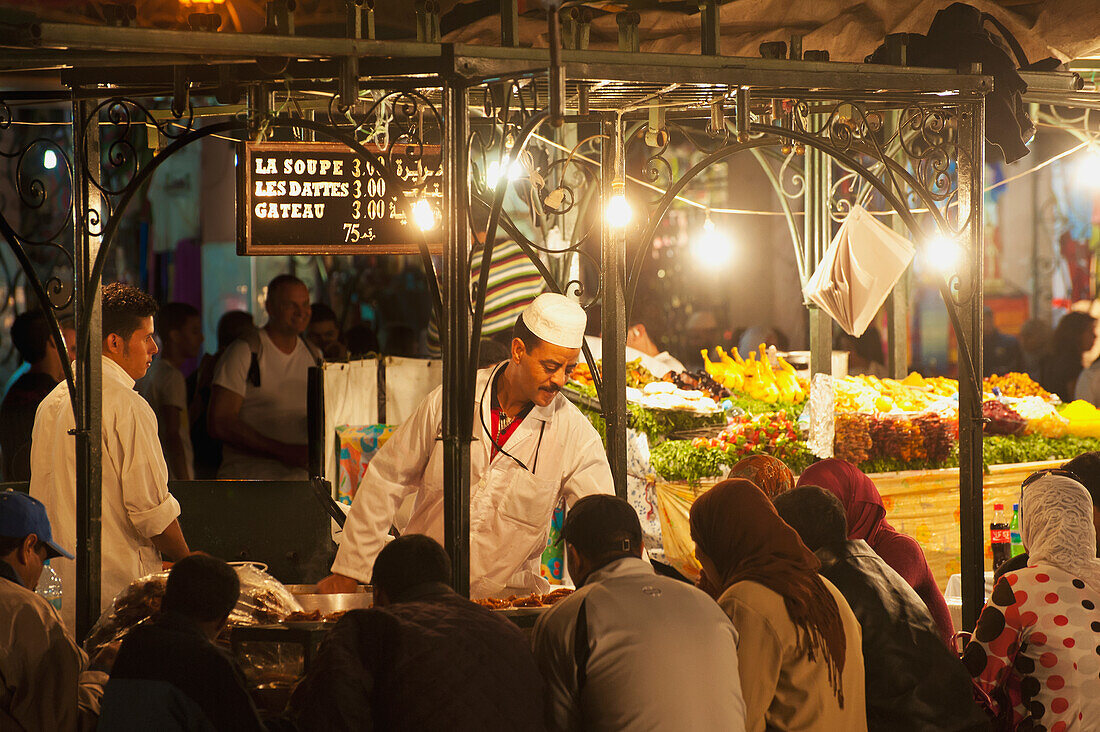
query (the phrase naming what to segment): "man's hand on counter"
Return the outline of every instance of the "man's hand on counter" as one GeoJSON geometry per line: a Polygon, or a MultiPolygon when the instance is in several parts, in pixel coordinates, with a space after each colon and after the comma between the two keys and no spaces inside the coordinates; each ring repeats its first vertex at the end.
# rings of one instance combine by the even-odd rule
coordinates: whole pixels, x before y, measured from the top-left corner
{"type": "Polygon", "coordinates": [[[329,594],[350,593],[355,592],[359,583],[353,578],[334,573],[322,580],[317,585],[317,592],[323,594],[329,594]]]}

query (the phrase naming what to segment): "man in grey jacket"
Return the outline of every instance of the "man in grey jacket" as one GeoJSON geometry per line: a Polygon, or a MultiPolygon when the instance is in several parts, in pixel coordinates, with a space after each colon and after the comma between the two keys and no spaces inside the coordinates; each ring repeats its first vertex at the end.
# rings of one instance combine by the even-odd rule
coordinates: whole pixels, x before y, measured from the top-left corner
{"type": "Polygon", "coordinates": [[[557,730],[745,730],[744,705],[741,693],[736,650],[737,633],[728,618],[708,595],[683,582],[657,575],[642,557],[642,533],[637,515],[627,502],[609,495],[592,495],[577,501],[567,516],[562,533],[566,545],[570,572],[580,589],[545,613],[535,625],[532,639],[535,655],[547,683],[549,728],[557,730]]]}

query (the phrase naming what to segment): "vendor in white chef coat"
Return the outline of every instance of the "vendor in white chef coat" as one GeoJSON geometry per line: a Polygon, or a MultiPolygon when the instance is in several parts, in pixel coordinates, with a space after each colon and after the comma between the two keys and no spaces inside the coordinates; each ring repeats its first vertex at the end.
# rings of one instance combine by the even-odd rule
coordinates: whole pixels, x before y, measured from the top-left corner
{"type": "MultiPolygon", "coordinates": [[[[586,322],[586,312],[575,302],[560,294],[544,293],[524,310],[514,327],[510,360],[477,373],[474,404],[481,414],[474,422],[471,462],[470,517],[470,594],[474,598],[546,591],[550,585],[540,576],[539,561],[546,544],[552,511],[564,495],[569,505],[588,494],[613,493],[613,481],[600,436],[578,409],[559,393],[577,363],[586,322]]],[[[383,547],[397,508],[405,497],[416,494],[413,512],[404,533],[423,533],[443,542],[443,445],[441,440],[442,388],[434,390],[370,461],[350,510],[332,572],[319,586],[322,592],[350,592],[358,582],[369,583],[375,558],[383,547]]]]}

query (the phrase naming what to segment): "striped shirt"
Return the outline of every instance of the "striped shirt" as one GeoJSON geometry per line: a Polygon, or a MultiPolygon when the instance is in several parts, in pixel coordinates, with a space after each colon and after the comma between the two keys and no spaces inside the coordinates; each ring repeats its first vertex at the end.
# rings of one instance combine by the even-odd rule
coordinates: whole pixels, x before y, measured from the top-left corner
{"type": "MultiPolygon", "coordinates": [[[[496,243],[490,265],[481,336],[486,337],[512,328],[523,309],[546,288],[541,274],[523,250],[514,242],[509,240],[496,243]]],[[[441,350],[437,318],[434,311],[428,329],[428,348],[431,357],[439,357],[441,350]]],[[[479,279],[482,256],[480,249],[471,256],[471,281],[470,290],[472,298],[479,279]]]]}

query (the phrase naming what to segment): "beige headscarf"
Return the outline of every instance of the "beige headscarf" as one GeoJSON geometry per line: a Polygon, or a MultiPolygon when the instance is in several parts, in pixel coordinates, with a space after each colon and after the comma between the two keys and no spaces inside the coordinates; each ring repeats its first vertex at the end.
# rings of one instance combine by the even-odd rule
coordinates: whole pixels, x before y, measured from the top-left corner
{"type": "Polygon", "coordinates": [[[1061,569],[1080,579],[1093,589],[1100,591],[1100,560],[1096,556],[1096,533],[1093,521],[1093,504],[1089,493],[1079,482],[1067,477],[1055,475],[1045,475],[1023,489],[1021,500],[1021,537],[1029,553],[1029,566],[1051,565],[1061,569]]]}

